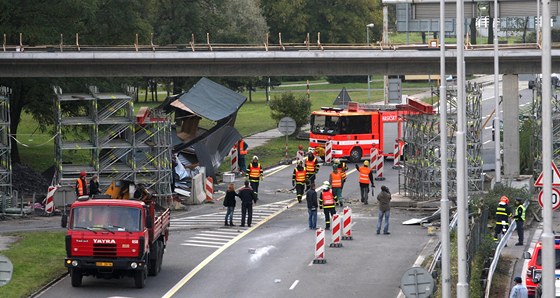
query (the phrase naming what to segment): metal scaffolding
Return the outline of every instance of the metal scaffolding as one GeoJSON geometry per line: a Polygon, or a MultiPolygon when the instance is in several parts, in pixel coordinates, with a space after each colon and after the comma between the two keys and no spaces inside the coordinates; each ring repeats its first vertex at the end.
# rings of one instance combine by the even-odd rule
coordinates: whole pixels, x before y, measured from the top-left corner
{"type": "Polygon", "coordinates": [[[0,86],[0,196],[10,199],[12,195],[12,172],[11,153],[10,130],[10,99],[12,91],[7,87],[0,86]]]}
{"type": "MultiPolygon", "coordinates": [[[[529,117],[533,120],[532,138],[534,150],[532,150],[534,161],[533,166],[535,178],[543,171],[542,159],[542,78],[537,78],[536,80],[530,83],[530,87],[533,91],[533,103],[531,109],[531,114],[529,117]]],[[[551,104],[552,110],[552,159],[556,164],[560,159],[560,101],[555,88],[552,90],[552,100],[551,104]]],[[[555,87],[555,84],[551,85],[555,87]]]]}
{"type": "Polygon", "coordinates": [[[63,93],[60,87],[54,87],[58,119],[56,143],[57,181],[61,186],[73,186],[81,171],[85,170],[89,175],[98,174],[101,189],[109,186],[113,180],[128,180],[144,184],[162,195],[171,195],[172,170],[171,165],[171,137],[170,118],[153,110],[141,109],[142,114],[134,115],[133,100],[137,89],[125,86],[125,93],[101,93],[96,86],[91,86],[88,93],[63,93]]]}
{"type": "MultiPolygon", "coordinates": [[[[428,200],[441,197],[441,180],[440,137],[441,133],[439,123],[440,119],[438,114],[431,115],[421,114],[419,115],[404,115],[405,124],[404,139],[406,143],[404,167],[404,179],[402,185],[407,195],[418,200],[428,200]]],[[[482,93],[480,85],[468,83],[467,88],[467,150],[468,172],[468,186],[470,191],[482,191],[482,167],[480,130],[482,125],[481,116],[481,103],[482,93]]],[[[449,197],[456,196],[456,181],[457,173],[455,160],[456,156],[455,133],[457,129],[457,115],[456,88],[452,86],[447,89],[448,112],[447,131],[446,131],[448,142],[447,146],[448,156],[448,181],[449,197]]]]}

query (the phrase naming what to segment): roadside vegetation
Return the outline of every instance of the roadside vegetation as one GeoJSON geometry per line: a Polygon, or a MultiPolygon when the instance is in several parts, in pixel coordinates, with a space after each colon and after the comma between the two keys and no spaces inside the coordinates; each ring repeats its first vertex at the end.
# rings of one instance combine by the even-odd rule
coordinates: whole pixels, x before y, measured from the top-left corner
{"type": "Polygon", "coordinates": [[[65,255],[64,232],[29,232],[13,233],[6,235],[17,238],[16,242],[12,243],[8,250],[0,251],[0,254],[4,255],[10,259],[14,267],[12,278],[7,285],[0,287],[0,296],[6,298],[17,298],[29,296],[51,281],[56,277],[61,275],[67,271],[63,263],[65,255]]]}

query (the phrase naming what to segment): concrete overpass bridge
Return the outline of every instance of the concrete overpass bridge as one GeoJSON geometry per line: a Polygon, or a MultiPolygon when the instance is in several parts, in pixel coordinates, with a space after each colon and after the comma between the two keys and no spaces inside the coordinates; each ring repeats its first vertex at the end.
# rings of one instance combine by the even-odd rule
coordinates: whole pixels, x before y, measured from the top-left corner
{"type": "MultiPolygon", "coordinates": [[[[5,77],[190,77],[209,76],[213,77],[242,76],[285,76],[364,75],[381,74],[385,75],[410,74],[439,74],[440,53],[438,48],[430,48],[426,45],[412,46],[395,46],[377,47],[362,45],[343,45],[331,46],[318,44],[287,45],[242,47],[211,45],[160,47],[152,46],[119,48],[115,47],[71,47],[45,46],[32,48],[18,47],[4,47],[4,51],[0,51],[0,76],[5,77]]],[[[501,45],[499,52],[500,72],[506,74],[541,73],[541,50],[537,44],[525,44],[523,45],[501,45]]],[[[466,74],[492,74],[494,53],[491,45],[466,48],[465,52],[466,74]]],[[[450,74],[454,74],[456,66],[456,54],[455,45],[448,45],[446,70],[450,74]]],[[[560,72],[560,49],[552,49],[552,72],[560,72]]]]}

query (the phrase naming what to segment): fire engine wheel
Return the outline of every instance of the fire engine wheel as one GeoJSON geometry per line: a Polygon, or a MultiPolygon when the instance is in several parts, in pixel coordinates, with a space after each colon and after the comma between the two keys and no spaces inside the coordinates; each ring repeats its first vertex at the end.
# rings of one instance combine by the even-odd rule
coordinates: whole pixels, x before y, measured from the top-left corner
{"type": "Polygon", "coordinates": [[[135,271],[134,278],[135,287],[138,288],[143,288],[145,287],[146,271],[145,267],[144,267],[140,270],[135,271]]]}
{"type": "Polygon", "coordinates": [[[354,147],[351,151],[350,153],[349,160],[354,163],[357,163],[361,161],[362,156],[362,152],[361,148],[357,147],[354,147]]]}
{"type": "Polygon", "coordinates": [[[73,287],[80,287],[82,283],[82,278],[83,276],[80,270],[81,269],[73,268],[70,273],[71,277],[71,283],[73,287]]]}

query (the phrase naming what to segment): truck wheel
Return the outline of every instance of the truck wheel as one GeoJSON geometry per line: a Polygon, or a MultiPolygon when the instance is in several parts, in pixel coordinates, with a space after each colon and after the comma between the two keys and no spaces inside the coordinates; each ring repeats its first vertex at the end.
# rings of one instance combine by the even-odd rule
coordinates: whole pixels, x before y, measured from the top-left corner
{"type": "Polygon", "coordinates": [[[80,270],[81,269],[73,268],[70,273],[71,277],[71,283],[73,287],[80,287],[82,283],[82,278],[83,276],[80,270]]]}
{"type": "Polygon", "coordinates": [[[161,266],[163,250],[163,246],[161,241],[156,241],[153,245],[153,247],[151,251],[150,256],[148,267],[148,275],[152,276],[156,276],[160,271],[161,270],[161,266]]]}
{"type": "Polygon", "coordinates": [[[134,279],[135,287],[138,288],[143,288],[145,287],[146,271],[145,267],[140,270],[137,270],[134,275],[134,279]]]}
{"type": "Polygon", "coordinates": [[[362,152],[361,148],[357,147],[356,147],[352,149],[350,153],[349,160],[354,163],[357,163],[361,161],[362,156],[362,152]]]}

